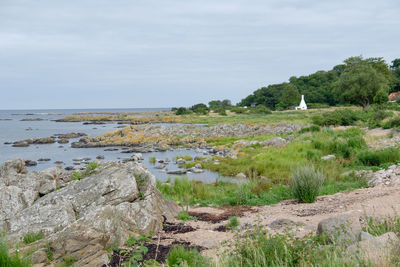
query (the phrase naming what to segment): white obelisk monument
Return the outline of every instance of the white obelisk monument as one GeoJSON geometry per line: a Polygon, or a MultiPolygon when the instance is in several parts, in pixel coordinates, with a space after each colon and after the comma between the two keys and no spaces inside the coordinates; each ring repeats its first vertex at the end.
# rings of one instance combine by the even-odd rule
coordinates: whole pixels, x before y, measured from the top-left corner
{"type": "Polygon", "coordinates": [[[302,110],[307,110],[307,106],[305,101],[304,99],[304,95],[301,96],[301,101],[299,105],[300,106],[298,106],[294,109],[299,110],[299,109],[302,110]]]}

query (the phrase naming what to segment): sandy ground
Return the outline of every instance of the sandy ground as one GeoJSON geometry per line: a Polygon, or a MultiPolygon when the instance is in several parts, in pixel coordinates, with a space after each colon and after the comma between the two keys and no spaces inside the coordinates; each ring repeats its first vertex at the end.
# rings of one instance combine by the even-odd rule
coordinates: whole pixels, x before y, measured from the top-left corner
{"type": "MultiPolygon", "coordinates": [[[[400,186],[395,185],[391,186],[380,186],[356,190],[350,192],[340,193],[328,196],[320,196],[315,203],[307,204],[302,204],[292,200],[284,201],[274,205],[257,207],[239,217],[239,221],[242,226],[249,225],[262,225],[267,226],[276,219],[289,219],[302,226],[298,227],[299,232],[305,234],[316,230],[318,223],[324,219],[345,212],[352,215],[361,217],[370,216],[378,217],[395,216],[399,214],[400,210],[400,186]]],[[[219,232],[215,230],[216,227],[227,224],[227,220],[217,223],[201,221],[190,221],[186,223],[197,230],[180,234],[162,233],[162,243],[168,243],[174,240],[190,242],[193,245],[204,246],[210,248],[201,252],[206,255],[215,257],[228,243],[223,242],[232,240],[235,235],[233,231],[219,232]]],[[[196,212],[203,212],[217,215],[223,213],[224,209],[201,207],[192,207],[189,211],[196,212]]]]}

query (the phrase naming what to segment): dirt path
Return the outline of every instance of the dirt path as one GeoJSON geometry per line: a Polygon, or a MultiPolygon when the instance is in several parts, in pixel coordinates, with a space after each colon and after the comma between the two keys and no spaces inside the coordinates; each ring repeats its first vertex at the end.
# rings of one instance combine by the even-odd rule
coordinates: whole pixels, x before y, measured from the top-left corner
{"type": "MultiPolygon", "coordinates": [[[[316,230],[318,223],[322,220],[340,213],[347,212],[361,217],[366,216],[394,216],[400,213],[400,186],[396,185],[390,186],[378,186],[371,188],[361,189],[343,193],[338,193],[334,195],[318,197],[318,199],[315,203],[307,204],[300,204],[293,200],[285,201],[279,203],[275,205],[269,206],[256,207],[247,211],[242,208],[237,209],[239,214],[238,218],[242,228],[253,225],[260,224],[265,226],[278,219],[289,219],[300,225],[299,231],[305,233],[316,230]]],[[[224,241],[231,240],[235,234],[231,231],[221,232],[215,229],[227,224],[227,220],[216,223],[198,220],[185,223],[196,230],[183,233],[161,233],[161,239],[160,243],[170,243],[174,241],[185,242],[190,242],[191,245],[204,247],[203,253],[209,256],[215,256],[218,251],[224,246],[224,241]]],[[[227,208],[192,207],[189,212],[200,213],[208,213],[211,217],[221,215],[227,212],[227,208]]],[[[228,211],[235,212],[232,208],[228,211]]]]}

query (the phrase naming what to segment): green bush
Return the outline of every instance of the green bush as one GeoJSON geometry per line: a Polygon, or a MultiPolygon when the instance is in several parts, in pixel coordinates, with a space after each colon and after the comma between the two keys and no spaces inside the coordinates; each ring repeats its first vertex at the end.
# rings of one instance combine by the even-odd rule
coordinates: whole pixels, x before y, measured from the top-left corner
{"type": "Polygon", "coordinates": [[[220,115],[223,116],[227,116],[227,114],[225,108],[221,108],[223,107],[220,108],[215,111],[220,115]]]}
{"type": "Polygon", "coordinates": [[[248,109],[247,109],[243,107],[231,107],[230,110],[235,113],[238,114],[242,114],[247,113],[248,109]]]}
{"type": "Polygon", "coordinates": [[[395,128],[399,128],[400,126],[400,117],[397,117],[393,118],[389,120],[382,125],[382,128],[386,129],[395,128]]]}
{"type": "Polygon", "coordinates": [[[362,120],[364,115],[361,111],[355,111],[348,109],[343,109],[341,110],[337,110],[330,112],[326,112],[321,115],[314,115],[312,118],[313,123],[320,126],[340,125],[345,126],[354,125],[355,121],[362,120]]]}
{"type": "Polygon", "coordinates": [[[292,171],[291,178],[291,189],[293,196],[301,202],[306,203],[311,203],[315,201],[324,182],[325,176],[320,172],[315,170],[314,166],[302,166],[292,171]]]}
{"type": "Polygon", "coordinates": [[[312,132],[318,132],[322,129],[320,127],[316,125],[311,125],[313,126],[303,128],[299,131],[300,135],[301,133],[312,132]]]}
{"type": "Polygon", "coordinates": [[[386,163],[395,163],[400,160],[400,153],[399,149],[392,147],[388,148],[374,151],[368,150],[361,151],[357,156],[358,161],[363,165],[368,166],[379,166],[386,163]]]}
{"type": "Polygon", "coordinates": [[[210,264],[209,260],[205,258],[195,249],[189,249],[182,246],[174,246],[168,254],[166,261],[169,267],[195,267],[210,266],[210,264]]]}
{"type": "Polygon", "coordinates": [[[95,162],[91,162],[86,166],[86,170],[89,172],[94,170],[100,166],[101,165],[95,162]]]}
{"type": "Polygon", "coordinates": [[[198,114],[207,115],[209,113],[209,109],[206,104],[200,103],[195,105],[190,108],[194,113],[198,114]]]}
{"type": "Polygon", "coordinates": [[[192,112],[184,107],[181,107],[177,109],[175,113],[177,115],[184,115],[191,114],[192,112]]]}
{"type": "Polygon", "coordinates": [[[257,105],[257,107],[250,109],[250,113],[257,114],[271,114],[272,112],[272,111],[263,105],[259,104],[261,105],[257,105]]]}

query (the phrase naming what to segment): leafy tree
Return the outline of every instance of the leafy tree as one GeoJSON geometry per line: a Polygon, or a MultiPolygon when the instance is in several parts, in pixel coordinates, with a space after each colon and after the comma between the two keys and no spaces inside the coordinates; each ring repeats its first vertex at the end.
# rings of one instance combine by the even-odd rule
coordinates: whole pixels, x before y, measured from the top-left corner
{"type": "Polygon", "coordinates": [[[281,96],[280,106],[287,108],[291,107],[296,106],[299,104],[300,100],[300,95],[298,90],[295,85],[288,83],[286,85],[285,83],[282,93],[282,98],[281,96]]]}
{"type": "Polygon", "coordinates": [[[400,91],[400,58],[392,61],[392,66],[391,64],[390,68],[392,71],[392,76],[390,92],[393,92],[400,91]]]}
{"type": "Polygon", "coordinates": [[[198,103],[200,104],[197,104],[191,107],[190,109],[194,112],[198,114],[200,114],[207,115],[209,111],[208,107],[206,107],[208,106],[202,103],[198,103]]]}
{"type": "Polygon", "coordinates": [[[192,112],[184,107],[180,107],[179,109],[178,107],[175,114],[178,115],[184,115],[189,114],[192,112]]]}
{"type": "Polygon", "coordinates": [[[232,106],[231,101],[227,99],[224,99],[221,103],[222,107],[228,107],[232,106]]]}
{"type": "Polygon", "coordinates": [[[222,106],[222,102],[219,100],[213,100],[208,103],[209,104],[209,108],[212,110],[216,110],[220,108],[222,106]]]}
{"type": "Polygon", "coordinates": [[[352,57],[344,61],[346,65],[345,69],[336,84],[335,92],[338,98],[343,103],[359,104],[365,108],[369,106],[373,101],[373,99],[379,90],[387,91],[390,79],[390,74],[387,64],[380,58],[372,58],[364,59],[361,57],[352,57]]]}

